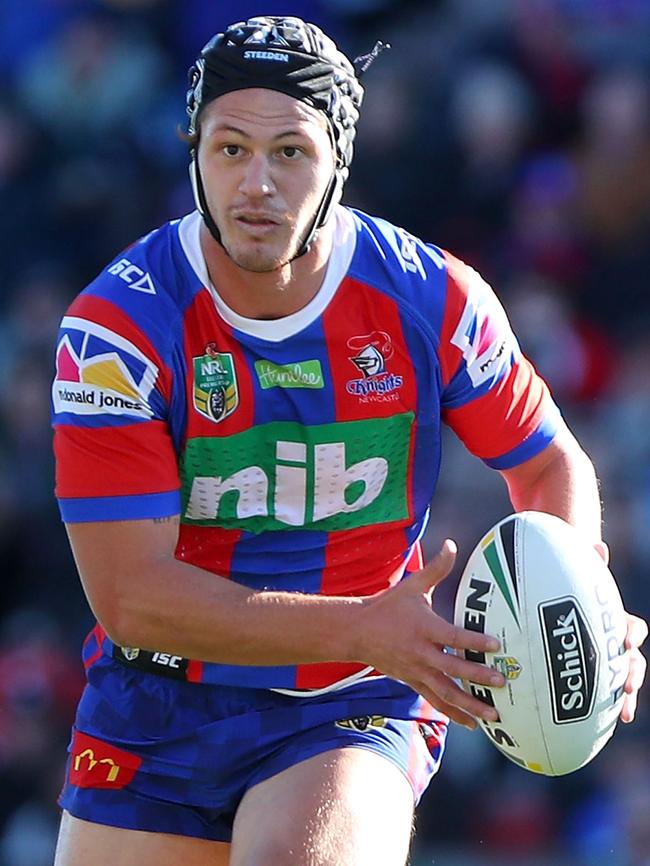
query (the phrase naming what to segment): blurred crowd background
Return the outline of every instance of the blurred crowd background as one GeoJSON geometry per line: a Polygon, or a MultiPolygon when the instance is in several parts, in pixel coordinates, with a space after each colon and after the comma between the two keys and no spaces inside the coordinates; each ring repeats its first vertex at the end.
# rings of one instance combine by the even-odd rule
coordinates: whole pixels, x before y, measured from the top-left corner
{"type": "MultiPolygon", "coordinates": [[[[605,504],[605,536],[628,609],[650,617],[650,194],[650,0],[255,0],[1,0],[0,16],[0,554],[4,578],[0,606],[0,866],[49,866],[58,818],[56,804],[73,710],[83,681],[78,651],[90,619],[53,497],[49,396],[57,324],[70,299],[121,249],[162,222],[191,210],[186,151],[175,131],[183,123],[187,68],[210,36],[224,25],[257,14],[298,14],[325,27],[351,56],[368,51],[378,38],[393,44],[368,73],[355,161],[344,201],[394,221],[474,264],[503,298],[524,349],[544,376],[599,470],[605,504]]],[[[452,730],[446,762],[420,807],[413,866],[505,866],[648,866],[650,860],[650,702],[646,688],[635,725],[620,729],[603,753],[583,771],[563,779],[537,778],[508,763],[480,733],[452,730]]],[[[450,435],[426,544],[430,552],[448,534],[459,541],[461,563],[485,529],[510,510],[500,477],[469,457],[450,435]]],[[[455,590],[453,576],[438,593],[439,608],[448,614],[455,590]]]]}

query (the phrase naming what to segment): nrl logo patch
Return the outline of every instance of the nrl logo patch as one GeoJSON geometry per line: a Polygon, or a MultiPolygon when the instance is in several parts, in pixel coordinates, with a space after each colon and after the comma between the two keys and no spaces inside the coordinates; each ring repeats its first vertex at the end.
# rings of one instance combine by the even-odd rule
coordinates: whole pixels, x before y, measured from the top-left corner
{"type": "Polygon", "coordinates": [[[238,389],[233,357],[231,353],[221,353],[217,351],[214,343],[209,343],[206,347],[206,354],[193,358],[194,385],[193,390],[193,403],[196,410],[202,415],[212,421],[217,423],[223,420],[235,411],[239,403],[238,389]]]}
{"type": "Polygon", "coordinates": [[[515,657],[509,656],[494,656],[494,667],[508,680],[513,680],[518,678],[522,670],[522,667],[515,657]]]}

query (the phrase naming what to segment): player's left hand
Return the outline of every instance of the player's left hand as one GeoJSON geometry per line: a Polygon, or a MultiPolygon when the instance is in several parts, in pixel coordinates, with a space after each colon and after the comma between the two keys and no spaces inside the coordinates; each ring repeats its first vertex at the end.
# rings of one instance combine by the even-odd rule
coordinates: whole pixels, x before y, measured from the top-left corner
{"type": "MultiPolygon", "coordinates": [[[[625,695],[620,716],[621,722],[628,723],[633,721],[635,715],[639,691],[644,681],[647,665],[646,659],[639,649],[648,636],[648,625],[645,620],[637,616],[626,612],[627,624],[627,632],[625,642],[625,648],[629,656],[629,671],[624,687],[625,695]]],[[[609,562],[609,549],[605,542],[599,541],[594,545],[597,551],[607,565],[609,562]]]]}

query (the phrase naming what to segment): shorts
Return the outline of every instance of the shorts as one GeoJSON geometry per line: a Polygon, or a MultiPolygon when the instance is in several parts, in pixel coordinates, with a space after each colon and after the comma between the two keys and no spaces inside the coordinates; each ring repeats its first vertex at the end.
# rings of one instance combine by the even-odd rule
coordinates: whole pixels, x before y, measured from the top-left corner
{"type": "Polygon", "coordinates": [[[58,804],[80,819],[125,828],[183,835],[224,842],[230,841],[234,816],[247,789],[303,760],[334,748],[359,747],[384,756],[403,772],[411,784],[416,804],[441,762],[448,722],[406,685],[380,676],[365,680],[338,691],[312,697],[289,696],[266,690],[186,683],[130,668],[104,655],[87,671],[88,683],[81,698],[70,743],[66,777],[58,804]]]}

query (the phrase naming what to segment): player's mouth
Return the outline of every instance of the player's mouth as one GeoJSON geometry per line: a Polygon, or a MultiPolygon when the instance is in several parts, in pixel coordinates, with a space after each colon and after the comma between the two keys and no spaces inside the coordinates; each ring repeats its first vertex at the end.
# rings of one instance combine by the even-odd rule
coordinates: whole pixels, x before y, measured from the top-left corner
{"type": "Polygon", "coordinates": [[[243,213],[235,216],[235,221],[242,229],[248,233],[266,233],[271,231],[280,224],[280,220],[275,216],[262,213],[243,213]]]}

